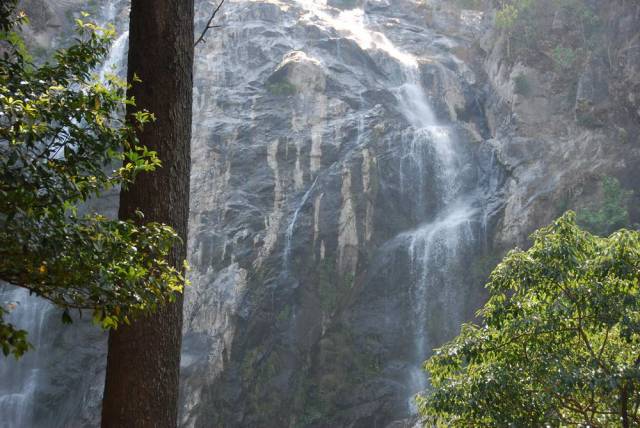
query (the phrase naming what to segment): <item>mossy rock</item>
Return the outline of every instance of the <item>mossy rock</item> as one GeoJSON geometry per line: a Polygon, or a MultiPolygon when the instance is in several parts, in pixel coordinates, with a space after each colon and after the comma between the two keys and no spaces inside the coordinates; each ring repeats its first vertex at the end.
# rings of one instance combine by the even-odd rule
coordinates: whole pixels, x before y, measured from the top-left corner
{"type": "Polygon", "coordinates": [[[328,0],[327,3],[328,5],[339,9],[343,9],[345,10],[357,8],[362,6],[363,1],[361,0],[328,0]]]}
{"type": "Polygon", "coordinates": [[[592,129],[604,127],[606,120],[606,112],[599,110],[589,102],[581,99],[576,101],[575,114],[577,124],[583,127],[592,129]]]}
{"type": "Polygon", "coordinates": [[[297,88],[290,82],[285,80],[285,81],[274,82],[267,85],[267,89],[270,94],[278,96],[291,96],[297,94],[297,88]]]}

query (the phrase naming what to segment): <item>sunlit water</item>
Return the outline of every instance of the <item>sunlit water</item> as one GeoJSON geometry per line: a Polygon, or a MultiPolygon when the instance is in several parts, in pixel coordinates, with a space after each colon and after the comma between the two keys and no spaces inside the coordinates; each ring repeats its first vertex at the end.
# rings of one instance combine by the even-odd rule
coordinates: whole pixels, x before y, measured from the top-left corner
{"type": "Polygon", "coordinates": [[[401,112],[411,126],[407,131],[401,147],[400,180],[402,191],[417,190],[414,197],[418,215],[426,215],[424,196],[428,189],[435,189],[438,194],[440,208],[435,220],[426,223],[414,230],[402,235],[410,257],[414,281],[411,295],[413,310],[414,359],[415,365],[407,370],[410,393],[407,399],[410,410],[415,412],[414,395],[427,387],[427,379],[421,365],[436,344],[431,342],[427,329],[430,323],[428,305],[432,288],[440,285],[448,263],[458,263],[460,249],[475,239],[472,224],[476,210],[472,207],[470,198],[462,195],[459,173],[462,160],[456,149],[456,143],[451,129],[438,121],[420,80],[419,61],[417,57],[393,44],[385,35],[369,28],[366,15],[362,9],[340,11],[326,6],[326,1],[296,0],[306,11],[304,20],[355,41],[362,49],[382,52],[396,61],[402,71],[402,83],[393,90],[401,112]],[[435,176],[426,174],[429,167],[435,170],[435,176]]]}

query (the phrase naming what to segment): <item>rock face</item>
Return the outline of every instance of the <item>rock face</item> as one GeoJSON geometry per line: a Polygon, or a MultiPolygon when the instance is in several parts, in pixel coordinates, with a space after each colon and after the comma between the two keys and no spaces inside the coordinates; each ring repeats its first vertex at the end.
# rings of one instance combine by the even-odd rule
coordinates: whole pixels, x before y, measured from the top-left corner
{"type": "MultiPolygon", "coordinates": [[[[560,90],[548,70],[505,58],[504,37],[491,29],[491,11],[459,11],[445,1],[234,0],[224,4],[218,25],[197,49],[196,64],[190,241],[191,286],[186,293],[180,425],[186,427],[344,427],[407,426],[414,412],[411,396],[427,387],[420,365],[433,349],[456,334],[462,321],[471,320],[484,298],[482,284],[504,250],[525,242],[528,233],[586,198],[600,174],[617,175],[626,187],[637,187],[640,50],[620,52],[614,74],[598,56],[590,59],[576,81],[572,99],[560,90]],[[513,83],[525,74],[531,87],[524,96],[513,83]]],[[[104,366],[104,335],[82,325],[71,341],[57,342],[70,331],[51,326],[40,347],[84,355],[77,365],[91,370],[66,378],[70,362],[35,352],[32,367],[47,375],[31,382],[26,369],[11,382],[13,390],[0,390],[0,403],[38,403],[38,396],[25,394],[30,384],[49,392],[53,382],[83,398],[74,400],[59,393],[48,395],[47,408],[65,408],[58,426],[97,426],[101,385],[87,381],[104,366]]],[[[620,46],[628,46],[640,29],[638,6],[616,3],[606,16],[620,46]]],[[[126,3],[110,0],[96,12],[124,26],[126,3]]],[[[49,8],[48,22],[57,22],[73,4],[30,0],[35,6],[49,8]]],[[[25,416],[14,426],[49,426],[41,413],[25,416]]],[[[204,1],[199,7],[202,22],[210,11],[204,1]]],[[[548,24],[561,29],[561,15],[548,24]]],[[[33,41],[47,39],[34,30],[33,41]]]]}
{"type": "MultiPolygon", "coordinates": [[[[579,209],[597,197],[601,176],[616,176],[627,189],[640,189],[640,176],[636,173],[640,155],[640,94],[640,51],[636,43],[640,33],[640,5],[622,1],[600,2],[580,2],[597,17],[597,27],[589,42],[592,46],[588,49],[576,47],[577,56],[571,68],[561,69],[548,51],[556,44],[569,43],[577,37],[567,29],[569,18],[577,16],[568,9],[540,16],[536,25],[545,36],[536,51],[515,52],[510,59],[505,56],[505,35],[493,30],[486,31],[478,40],[475,50],[475,69],[482,73],[487,84],[485,111],[492,137],[488,143],[495,147],[498,158],[509,173],[504,191],[505,211],[493,241],[500,247],[507,248],[515,243],[525,246],[528,233],[549,222],[568,208],[579,209]]],[[[632,218],[638,220],[638,191],[629,205],[632,218]]],[[[540,2],[541,10],[554,11],[554,3],[544,0],[540,2]]]]}
{"type": "Polygon", "coordinates": [[[481,144],[488,128],[478,110],[475,74],[448,51],[460,42],[431,31],[417,15],[413,2],[366,2],[367,14],[357,4],[327,6],[311,1],[230,2],[220,23],[224,29],[210,39],[198,58],[195,130],[194,196],[191,248],[194,287],[187,293],[182,423],[186,426],[379,426],[411,415],[411,396],[425,387],[426,379],[418,368],[433,347],[451,337],[480,304],[483,267],[475,262],[489,253],[492,226],[499,211],[498,189],[502,181],[501,169],[488,145],[481,144]]]}

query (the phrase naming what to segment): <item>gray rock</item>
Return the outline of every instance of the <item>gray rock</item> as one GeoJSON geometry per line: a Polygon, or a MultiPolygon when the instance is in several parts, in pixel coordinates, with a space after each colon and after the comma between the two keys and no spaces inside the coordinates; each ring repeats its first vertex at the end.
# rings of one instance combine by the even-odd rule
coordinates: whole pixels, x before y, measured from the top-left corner
{"type": "MultiPolygon", "coordinates": [[[[226,3],[218,19],[221,26],[196,53],[192,190],[189,249],[191,287],[186,291],[180,425],[184,427],[368,427],[373,426],[410,427],[419,422],[412,415],[411,397],[427,385],[419,366],[434,348],[457,334],[460,323],[471,319],[486,297],[481,284],[506,248],[527,244],[527,233],[556,217],[567,195],[584,195],[597,174],[616,172],[637,188],[638,128],[623,122],[630,144],[612,142],[609,129],[617,104],[639,114],[638,53],[629,48],[620,58],[625,86],[624,97],[602,61],[594,57],[579,79],[576,103],[555,92],[550,72],[504,58],[504,38],[488,29],[492,13],[463,15],[444,1],[436,9],[408,0],[332,1],[315,9],[294,0],[266,2],[239,0],[226,3]],[[598,122],[597,128],[576,125],[574,108],[580,103],[598,122]],[[531,80],[532,90],[527,96],[515,93],[514,77],[522,74],[531,80]]],[[[44,374],[37,382],[43,398],[28,426],[44,426],[53,409],[60,409],[59,426],[97,426],[100,394],[104,355],[104,335],[84,325],[61,331],[52,319],[41,348],[51,350],[49,359],[32,364],[44,374]],[[87,342],[72,360],[61,357],[87,342]]],[[[625,10],[611,9],[620,36],[630,40],[638,28],[625,10]]],[[[109,1],[101,14],[112,19],[127,18],[124,2],[109,1]]],[[[58,17],[78,5],[70,1],[46,3],[58,17]]],[[[198,4],[198,22],[203,25],[209,6],[198,4]]],[[[15,383],[26,386],[26,372],[15,383]]],[[[561,16],[553,24],[561,32],[561,16]]]]}

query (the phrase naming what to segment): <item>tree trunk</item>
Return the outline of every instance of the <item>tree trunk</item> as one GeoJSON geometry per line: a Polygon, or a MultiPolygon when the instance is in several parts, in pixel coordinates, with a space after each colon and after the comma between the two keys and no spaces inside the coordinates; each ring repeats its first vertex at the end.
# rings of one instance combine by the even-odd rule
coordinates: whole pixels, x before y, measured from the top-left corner
{"type": "MultiPolygon", "coordinates": [[[[134,219],[138,209],[144,213],[144,221],[162,222],[173,227],[185,242],[171,253],[171,262],[180,269],[186,256],[187,231],[188,227],[193,53],[193,29],[194,11],[193,0],[132,0],[131,5],[128,65],[128,81],[133,84],[129,95],[134,96],[138,106],[128,109],[128,114],[143,107],[156,115],[156,122],[148,125],[139,133],[140,143],[157,152],[163,166],[153,173],[141,174],[129,189],[121,193],[119,215],[120,219],[134,219]],[[141,79],[142,83],[133,83],[134,73],[141,79]]],[[[134,321],[131,326],[123,326],[110,333],[102,417],[102,426],[107,428],[138,427],[173,427],[177,426],[179,372],[182,320],[182,298],[175,303],[160,308],[157,313],[134,321]]]]}
{"type": "Polygon", "coordinates": [[[621,423],[623,428],[629,428],[630,426],[629,422],[628,407],[628,401],[629,393],[628,384],[625,383],[621,391],[620,397],[621,415],[621,423]]]}

